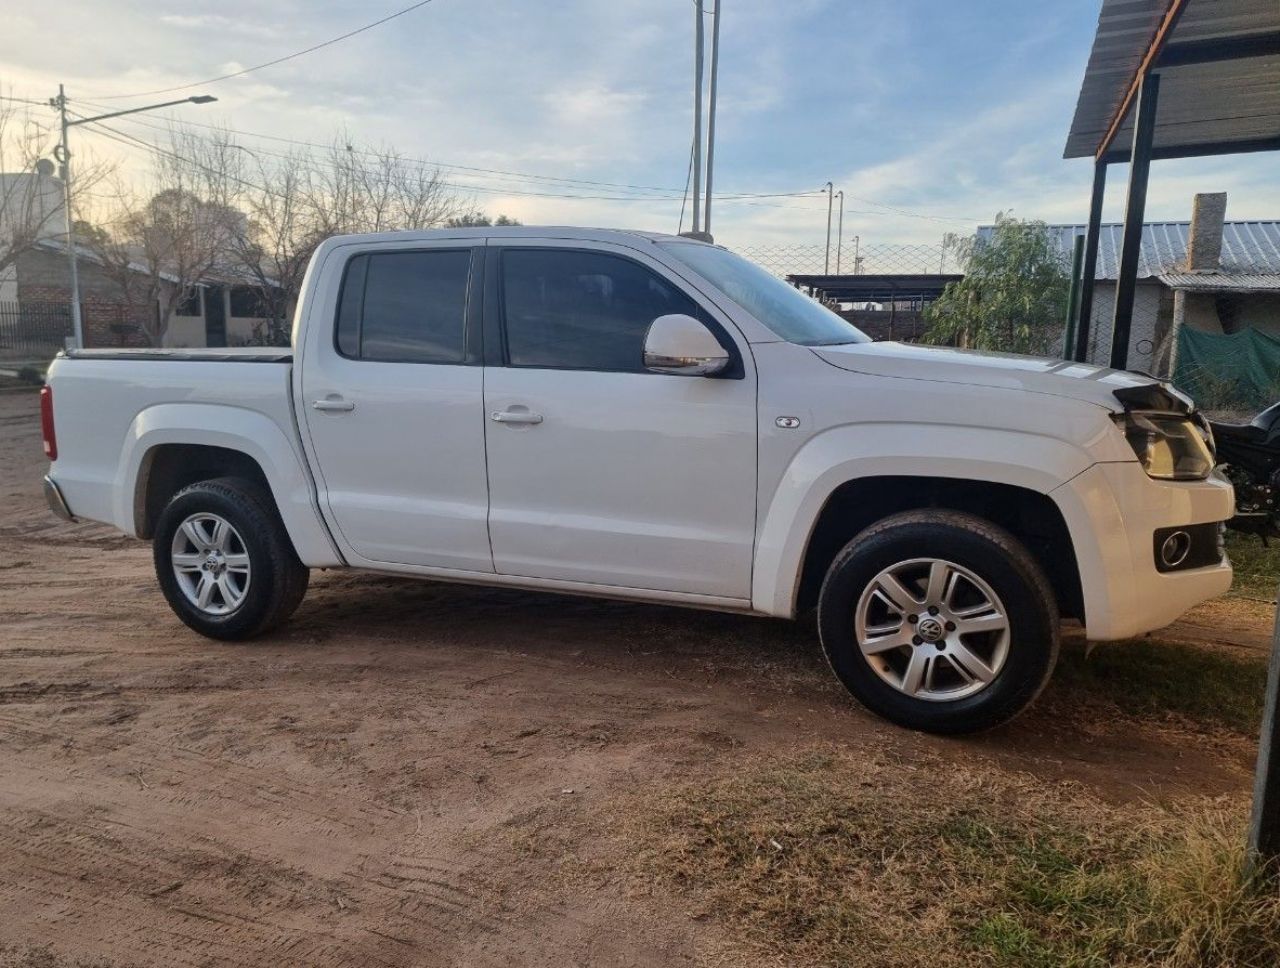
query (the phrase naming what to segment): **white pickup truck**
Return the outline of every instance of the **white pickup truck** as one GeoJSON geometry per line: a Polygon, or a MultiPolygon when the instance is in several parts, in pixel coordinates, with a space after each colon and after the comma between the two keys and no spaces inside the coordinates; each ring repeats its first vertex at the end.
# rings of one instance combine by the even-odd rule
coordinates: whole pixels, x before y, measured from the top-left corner
{"type": "Polygon", "coordinates": [[[721,247],[677,237],[615,231],[529,227],[432,231],[331,238],[314,253],[294,321],[292,349],[71,351],[53,362],[42,402],[50,505],[59,515],[102,521],[153,543],[158,584],[180,620],[220,640],[252,637],[287,619],[304,597],[310,568],[340,568],[674,604],[791,618],[816,607],[822,645],[838,678],[867,706],[901,725],[945,733],[979,729],[1008,719],[1035,699],[1055,665],[1061,615],[1081,619],[1091,639],[1121,639],[1160,627],[1231,584],[1219,525],[1233,514],[1232,488],[1213,471],[1212,437],[1186,398],[1144,375],[1044,359],[875,342],[798,290],[721,247]]]}

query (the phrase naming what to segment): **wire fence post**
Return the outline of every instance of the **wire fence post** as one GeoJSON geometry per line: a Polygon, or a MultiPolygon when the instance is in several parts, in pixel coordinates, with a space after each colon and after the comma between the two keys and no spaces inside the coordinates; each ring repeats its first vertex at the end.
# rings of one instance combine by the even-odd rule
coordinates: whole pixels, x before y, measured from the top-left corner
{"type": "Polygon", "coordinates": [[[1085,240],[1084,236],[1078,235],[1074,239],[1072,255],[1064,337],[1063,346],[1063,360],[1073,359],[1081,292],[1083,287],[1082,270],[1085,240]]]}
{"type": "Polygon", "coordinates": [[[1275,877],[1280,856],[1280,708],[1280,608],[1278,606],[1267,682],[1265,706],[1256,767],[1253,802],[1246,854],[1246,877],[1275,877]]]}

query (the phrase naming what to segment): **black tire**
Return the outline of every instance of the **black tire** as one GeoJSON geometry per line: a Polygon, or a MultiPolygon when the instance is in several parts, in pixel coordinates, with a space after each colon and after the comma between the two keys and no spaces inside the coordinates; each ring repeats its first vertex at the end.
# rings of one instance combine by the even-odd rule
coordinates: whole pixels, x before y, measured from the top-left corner
{"type": "Polygon", "coordinates": [[[207,637],[223,640],[244,640],[266,632],[286,620],[302,601],[309,583],[309,570],[300,562],[271,499],[255,482],[239,478],[221,478],[194,483],[177,493],[160,513],[153,540],[153,555],[158,582],[172,610],[189,627],[207,637]],[[185,593],[172,565],[173,544],[177,531],[192,514],[214,514],[233,526],[247,555],[250,569],[242,600],[231,610],[216,616],[200,609],[185,593]]]}
{"type": "MultiPolygon", "coordinates": [[[[1045,686],[1056,663],[1059,647],[1059,618],[1055,596],[1043,572],[1026,548],[1009,532],[975,515],[943,510],[917,510],[892,515],[865,529],[844,547],[831,564],[820,593],[818,615],[820,638],[830,665],[843,684],[866,707],[900,726],[940,734],[958,734],[986,729],[1008,721],[1032,703],[1045,686]],[[949,649],[946,641],[934,645],[915,636],[913,641],[876,659],[863,655],[855,626],[857,609],[862,598],[882,571],[920,558],[941,558],[973,573],[994,592],[1002,605],[1008,628],[1003,662],[989,683],[975,693],[952,700],[916,698],[883,677],[897,674],[893,662],[902,666],[914,660],[914,649],[949,649]],[[881,661],[883,674],[872,668],[871,661],[881,661]]],[[[926,631],[918,625],[929,617],[922,614],[904,632],[926,631]]],[[[937,667],[954,676],[957,666],[949,660],[937,667]]],[[[923,582],[910,590],[924,597],[923,582]]],[[[904,684],[908,676],[905,670],[896,676],[904,684]]],[[[935,624],[927,632],[939,634],[935,624]]]]}

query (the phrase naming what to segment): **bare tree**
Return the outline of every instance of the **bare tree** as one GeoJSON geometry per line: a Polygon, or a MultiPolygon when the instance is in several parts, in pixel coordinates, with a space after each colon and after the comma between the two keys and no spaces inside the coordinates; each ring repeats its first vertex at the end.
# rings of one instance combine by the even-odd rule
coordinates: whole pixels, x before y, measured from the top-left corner
{"type": "Polygon", "coordinates": [[[329,234],[392,231],[431,227],[445,224],[449,218],[469,211],[472,206],[461,199],[437,169],[405,157],[391,147],[372,149],[356,147],[344,132],[339,132],[327,152],[313,163],[309,200],[317,221],[329,234]]]}
{"type": "Polygon", "coordinates": [[[121,189],[114,214],[89,241],[106,274],[113,280],[124,302],[151,345],[161,345],[175,311],[202,281],[225,276],[232,268],[233,239],[243,231],[244,214],[236,209],[241,160],[226,138],[205,138],[177,132],[170,136],[170,147],[156,150],[150,184],[144,193],[121,189]]]}
{"type": "Polygon", "coordinates": [[[346,132],[338,132],[329,149],[319,156],[297,150],[282,156],[264,156],[240,147],[236,150],[255,159],[249,176],[241,178],[240,203],[249,216],[232,245],[240,274],[251,279],[261,305],[269,312],[278,336],[282,336],[286,320],[298,297],[307,265],[317,245],[336,234],[394,231],[439,226],[471,208],[445,181],[438,170],[406,157],[392,148],[366,149],[355,146],[346,132]]]}
{"type": "Polygon", "coordinates": [[[197,284],[209,278],[234,279],[254,289],[265,315],[273,321],[274,341],[284,341],[286,320],[298,298],[305,270],[317,245],[334,234],[406,230],[443,225],[475,207],[459,196],[436,169],[405,157],[392,148],[358,149],[343,132],[322,155],[296,150],[282,156],[246,149],[223,130],[206,137],[173,131],[168,146],[156,149],[153,180],[146,194],[125,192],[104,232],[95,234],[94,250],[151,342],[160,344],[175,309],[197,284]]]}
{"type": "Polygon", "coordinates": [[[311,158],[304,152],[296,151],[273,164],[266,164],[257,156],[252,185],[241,196],[249,217],[238,225],[231,239],[231,254],[237,269],[250,280],[263,310],[272,320],[273,342],[285,342],[287,337],[287,321],[299,292],[307,266],[316,247],[329,234],[316,217],[311,204],[311,158]]]}

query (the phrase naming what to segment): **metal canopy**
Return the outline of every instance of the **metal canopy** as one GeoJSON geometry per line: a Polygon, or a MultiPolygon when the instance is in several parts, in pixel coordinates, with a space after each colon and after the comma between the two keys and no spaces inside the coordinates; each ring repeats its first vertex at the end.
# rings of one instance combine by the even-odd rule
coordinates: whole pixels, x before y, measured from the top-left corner
{"type": "Polygon", "coordinates": [[[948,283],[960,281],[964,276],[956,274],[859,274],[855,275],[791,274],[785,280],[794,286],[810,289],[814,295],[842,302],[887,302],[914,299],[929,301],[939,298],[948,283]]]}
{"type": "MultiPolygon", "coordinates": [[[[1165,158],[1192,157],[1280,149],[1280,0],[1103,0],[1097,32],[1063,156],[1094,158],[1094,175],[1081,272],[1085,280],[1095,276],[1101,238],[1101,221],[1108,165],[1128,161],[1128,182],[1114,304],[1110,366],[1125,369],[1141,253],[1144,215],[1151,161],[1165,158]]],[[[1076,344],[1066,352],[1077,361],[1086,357],[1092,308],[1092,286],[1084,286],[1077,309],[1076,344]]]]}
{"type": "Polygon", "coordinates": [[[1129,160],[1137,86],[1147,70],[1161,75],[1160,107],[1152,143],[1152,159],[1280,149],[1280,6],[1280,0],[1103,0],[1097,31],[1063,157],[1103,157],[1107,162],[1129,160]]]}

